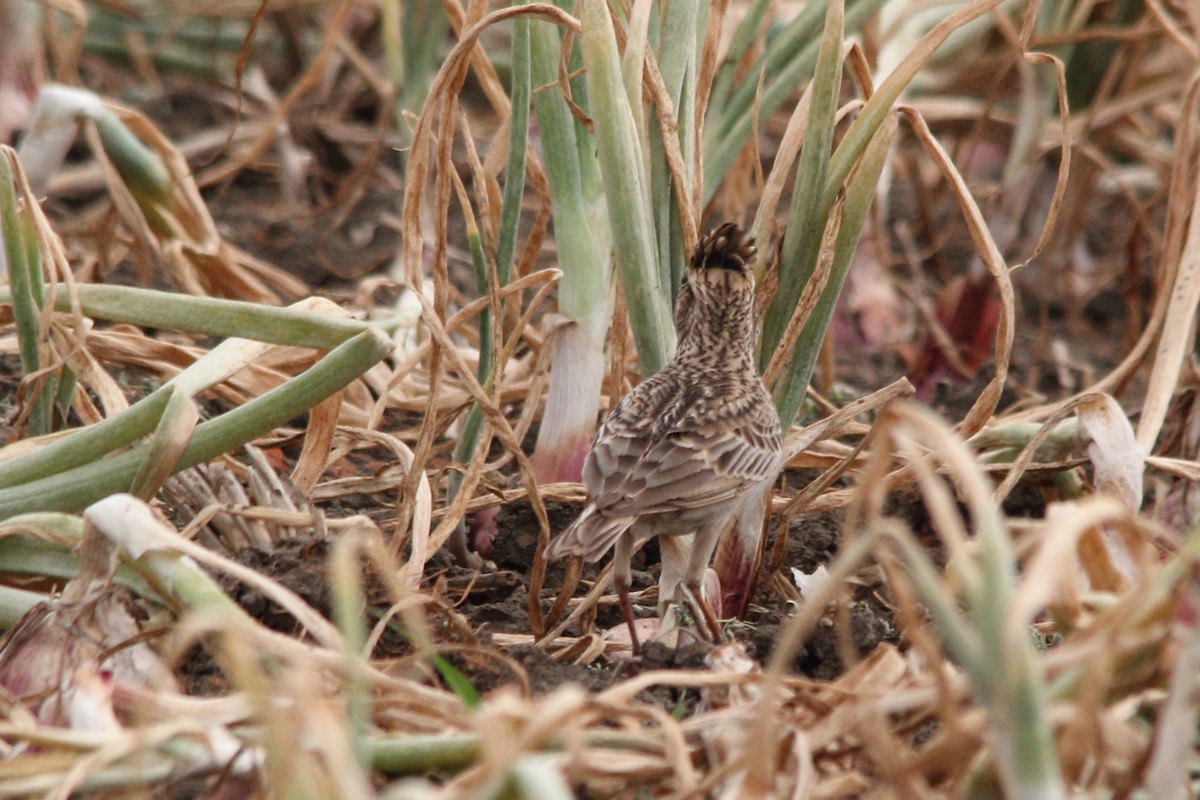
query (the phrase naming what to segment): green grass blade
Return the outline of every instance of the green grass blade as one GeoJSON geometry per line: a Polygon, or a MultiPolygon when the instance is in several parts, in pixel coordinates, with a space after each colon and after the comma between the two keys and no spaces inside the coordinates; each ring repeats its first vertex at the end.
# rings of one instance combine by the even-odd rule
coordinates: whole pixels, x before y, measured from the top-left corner
{"type": "Polygon", "coordinates": [[[432,660],[440,675],[447,685],[462,702],[468,710],[474,710],[480,707],[482,700],[477,690],[467,677],[440,654],[432,653],[432,660]]]}
{"type": "MultiPolygon", "coordinates": [[[[539,90],[533,98],[549,185],[555,238],[563,276],[559,285],[559,312],[572,319],[579,320],[590,318],[598,305],[602,308],[607,304],[608,282],[607,235],[600,235],[607,226],[599,227],[588,209],[597,205],[597,198],[588,196],[574,119],[557,87],[539,90]]],[[[557,81],[561,38],[552,26],[539,22],[531,30],[531,72],[534,85],[546,87],[557,81]]]]}
{"type": "Polygon", "coordinates": [[[658,267],[651,209],[647,208],[649,193],[636,126],[623,87],[615,36],[605,3],[600,0],[583,0],[579,9],[583,28],[582,41],[591,113],[593,117],[600,164],[626,300],[629,308],[631,327],[643,374],[648,376],[662,368],[674,350],[675,334],[666,292],[658,267]]]}
{"type": "MultiPolygon", "coordinates": [[[[15,152],[7,146],[0,146],[0,236],[3,240],[3,254],[6,263],[23,376],[35,375],[41,367],[40,357],[41,331],[39,322],[40,304],[37,289],[41,285],[40,264],[35,245],[31,247],[32,232],[28,225],[28,214],[18,203],[16,189],[16,175],[13,168],[17,163],[15,152]],[[35,269],[39,273],[36,282],[33,276],[35,269]]],[[[32,402],[28,422],[29,432],[36,436],[50,432],[50,406],[46,401],[53,402],[53,391],[41,379],[27,385],[27,391],[37,392],[35,397],[26,397],[26,403],[32,402]]]]}
{"type": "Polygon", "coordinates": [[[525,185],[531,86],[530,21],[518,18],[514,23],[512,47],[512,72],[510,92],[511,110],[509,129],[509,149],[501,212],[501,221],[496,248],[497,271],[502,285],[508,282],[514,260],[521,206],[525,185]]]}
{"type": "Polygon", "coordinates": [[[787,230],[783,240],[779,263],[779,288],[768,309],[764,320],[760,366],[764,369],[779,342],[802,290],[815,271],[824,228],[827,224],[831,207],[813,203],[813,197],[819,197],[825,185],[831,151],[842,76],[841,49],[844,32],[844,8],[841,0],[834,0],[827,5],[825,25],[813,81],[808,124],[798,165],[787,230]]]}
{"type": "Polygon", "coordinates": [[[874,198],[880,175],[897,126],[894,119],[890,124],[879,130],[867,149],[847,188],[841,223],[835,241],[835,252],[829,279],[806,324],[775,388],[775,397],[781,420],[786,427],[793,422],[801,406],[827,329],[844,282],[866,218],[874,198]]]}
{"type": "MultiPolygon", "coordinates": [[[[704,168],[704,201],[708,202],[735,159],[745,145],[753,129],[753,113],[759,75],[765,75],[758,113],[760,121],[771,115],[799,86],[816,59],[825,3],[810,3],[781,31],[771,39],[766,51],[733,92],[728,102],[717,106],[710,106],[718,115],[711,123],[706,134],[704,168]]],[[[854,31],[874,15],[883,4],[883,0],[850,0],[845,7],[845,30],[854,31]]]]}

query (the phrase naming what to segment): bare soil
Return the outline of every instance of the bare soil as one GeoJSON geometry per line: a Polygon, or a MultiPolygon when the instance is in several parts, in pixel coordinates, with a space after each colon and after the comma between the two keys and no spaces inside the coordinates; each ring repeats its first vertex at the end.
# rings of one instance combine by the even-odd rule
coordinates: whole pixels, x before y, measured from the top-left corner
{"type": "MultiPolygon", "coordinates": [[[[301,212],[282,209],[275,182],[250,169],[224,184],[204,188],[204,197],[223,235],[234,244],[303,278],[315,291],[346,290],[356,278],[379,271],[394,255],[399,244],[395,221],[400,201],[398,187],[372,180],[349,208],[335,199],[340,183],[334,178],[352,166],[339,160],[315,127],[294,132],[319,161],[313,195],[324,200],[301,212]]],[[[499,633],[529,634],[528,574],[537,540],[537,524],[527,504],[514,503],[501,510],[493,562],[486,575],[476,576],[454,567],[443,553],[430,561],[427,582],[445,581],[444,597],[457,599],[452,612],[461,616],[476,641],[448,651],[449,660],[482,692],[515,683],[538,695],[569,681],[597,690],[645,669],[696,666],[705,648],[646,647],[643,658],[580,666],[558,663],[537,647],[519,646],[504,649],[507,662],[481,654],[499,633]]],[[[1063,385],[1064,372],[1045,363],[1045,352],[1034,345],[1056,336],[1083,343],[1077,357],[1097,374],[1110,367],[1120,353],[1128,321],[1122,296],[1112,289],[1089,299],[1081,315],[1050,302],[1038,305],[1038,291],[1021,293],[1036,307],[1022,307],[1013,375],[1000,407],[1011,404],[1031,388],[1050,396],[1062,396],[1076,387],[1063,385]]],[[[818,627],[794,662],[796,673],[827,680],[842,672],[846,654],[863,656],[882,641],[897,641],[893,613],[871,587],[854,588],[849,607],[849,641],[841,645],[836,625],[818,627]]],[[[330,615],[326,540],[300,539],[282,541],[269,551],[248,549],[238,554],[240,562],[286,585],[322,614],[330,615]]],[[[153,98],[134,98],[170,135],[180,139],[189,131],[232,120],[232,114],[186,84],[174,84],[153,98]]],[[[835,557],[843,525],[840,512],[801,516],[789,527],[785,566],[810,572],[835,557]]],[[[761,576],[744,623],[730,626],[729,633],[759,659],[766,658],[791,610],[761,576]]],[[[838,381],[862,391],[881,386],[905,374],[906,362],[890,349],[872,353],[839,353],[835,363],[838,381]]],[[[239,584],[226,581],[225,588],[241,607],[268,627],[287,633],[297,633],[294,619],[272,601],[239,584]]],[[[931,404],[949,419],[959,419],[991,377],[986,365],[972,379],[943,384],[931,404]]],[[[938,547],[917,494],[902,490],[891,499],[892,507],[934,551],[938,547]]],[[[221,673],[197,648],[180,666],[193,691],[220,691],[221,673]]],[[[0,358],[0,411],[10,412],[20,373],[15,358],[0,358]]],[[[330,513],[366,512],[378,518],[392,512],[381,497],[343,498],[330,513]]],[[[657,548],[651,543],[634,560],[634,583],[639,588],[657,582],[657,548]]],[[[1024,487],[1009,499],[1006,512],[1038,517],[1043,507],[1036,487],[1024,487]]],[[[393,627],[380,640],[376,656],[400,658],[412,652],[401,631],[393,627]]],[[[373,623],[391,604],[379,581],[369,581],[367,619],[373,623]]],[[[566,528],[579,509],[553,504],[549,509],[553,533],[566,528]]],[[[541,603],[547,609],[562,578],[562,567],[551,563],[541,603]]],[[[650,698],[670,711],[688,697],[665,689],[650,698]]],[[[597,624],[612,627],[621,621],[615,609],[601,609],[597,624]]],[[[202,169],[211,153],[196,158],[193,168],[202,169]]],[[[781,531],[775,530],[766,544],[768,553],[781,531]]],[[[379,465],[361,462],[358,467],[368,473],[379,465]]],[[[112,277],[120,280],[123,265],[117,265],[112,277]]],[[[806,475],[788,478],[798,485],[806,475]]],[[[464,295],[474,290],[464,281],[464,295]]]]}

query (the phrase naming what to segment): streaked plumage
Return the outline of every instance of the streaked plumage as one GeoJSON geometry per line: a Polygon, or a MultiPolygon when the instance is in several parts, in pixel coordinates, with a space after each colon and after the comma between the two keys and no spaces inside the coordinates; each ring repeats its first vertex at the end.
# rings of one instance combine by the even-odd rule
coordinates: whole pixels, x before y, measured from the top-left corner
{"type": "Polygon", "coordinates": [[[670,602],[680,581],[696,596],[719,537],[749,490],[776,477],[781,461],[781,431],[774,405],[755,368],[754,289],[749,263],[755,252],[754,244],[737,225],[724,224],[703,238],[688,265],[677,305],[676,322],[680,340],[676,354],[667,366],[626,395],[605,419],[585,463],[582,478],[592,500],[578,520],[547,548],[548,558],[577,555],[594,562],[615,545],[614,572],[628,620],[629,561],[636,549],[654,536],[693,537],[692,548],[664,547],[659,612],[670,602]]]}

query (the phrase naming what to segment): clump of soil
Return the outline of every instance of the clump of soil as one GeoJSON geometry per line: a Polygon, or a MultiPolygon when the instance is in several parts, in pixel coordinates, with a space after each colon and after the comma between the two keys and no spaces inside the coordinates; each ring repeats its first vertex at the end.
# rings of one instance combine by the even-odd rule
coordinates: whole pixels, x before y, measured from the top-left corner
{"type": "MultiPolygon", "coordinates": [[[[330,617],[330,599],[327,567],[329,551],[329,540],[315,538],[281,539],[269,550],[256,547],[246,547],[235,556],[238,562],[274,580],[293,592],[324,616],[330,617]]],[[[222,587],[243,610],[270,629],[291,635],[299,634],[301,630],[294,617],[278,604],[256,590],[232,578],[221,578],[222,587]]]]}
{"type": "MultiPolygon", "coordinates": [[[[528,502],[514,502],[501,507],[496,519],[499,532],[495,540],[492,561],[500,568],[527,575],[533,562],[533,557],[536,549],[539,525],[532,507],[528,502]]],[[[552,537],[556,536],[568,527],[582,510],[572,505],[551,502],[546,505],[552,537]]],[[[548,574],[560,580],[563,573],[563,562],[549,562],[548,574]]]]}

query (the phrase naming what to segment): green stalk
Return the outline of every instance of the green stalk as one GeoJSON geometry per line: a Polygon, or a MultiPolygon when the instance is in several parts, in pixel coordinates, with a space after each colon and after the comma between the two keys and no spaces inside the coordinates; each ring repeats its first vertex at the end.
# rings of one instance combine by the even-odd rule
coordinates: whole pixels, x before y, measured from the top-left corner
{"type": "Polygon", "coordinates": [[[25,248],[25,261],[31,297],[39,308],[45,303],[45,287],[41,251],[38,245],[36,232],[33,228],[32,215],[27,212],[20,217],[25,248]]]}
{"type": "Polygon", "coordinates": [[[812,199],[819,196],[826,183],[842,77],[841,50],[843,37],[844,9],[842,0],[835,0],[827,5],[826,20],[813,80],[808,124],[798,165],[788,224],[780,252],[778,290],[767,311],[763,327],[763,344],[760,354],[760,369],[765,369],[783,333],[802,290],[816,269],[823,231],[828,222],[832,201],[828,207],[812,203],[812,199]]]}
{"type": "Polygon", "coordinates": [[[37,450],[20,457],[0,462],[0,489],[38,479],[95,460],[152,432],[161,424],[163,414],[172,395],[177,392],[189,398],[225,380],[247,364],[244,342],[230,338],[204,355],[161,387],[119,414],[82,428],[46,444],[37,450]]]}
{"type": "MultiPolygon", "coordinates": [[[[497,277],[501,286],[508,284],[514,262],[522,199],[525,186],[531,81],[529,20],[518,19],[514,21],[512,51],[511,110],[509,124],[509,146],[506,176],[502,200],[500,227],[495,245],[497,277]]],[[[492,311],[490,307],[483,310],[479,319],[480,345],[476,379],[490,392],[495,348],[492,311]]],[[[484,421],[483,409],[475,402],[469,411],[454,451],[455,463],[467,464],[474,456],[484,421]]],[[[488,295],[489,283],[484,251],[477,230],[468,230],[468,236],[478,291],[481,295],[488,295]]],[[[452,502],[460,490],[464,474],[453,470],[450,474],[447,502],[452,502]]],[[[460,560],[466,557],[464,520],[459,522],[459,531],[452,546],[460,560]]]]}
{"type": "MultiPolygon", "coordinates": [[[[134,317],[157,327],[181,327],[191,322],[204,327],[206,333],[221,335],[240,333],[278,343],[307,342],[307,346],[330,349],[368,328],[366,323],[319,314],[208,298],[200,298],[115,286],[79,285],[79,294],[85,315],[132,322],[134,317]]],[[[247,359],[245,343],[229,338],[158,389],[118,415],[76,431],[21,457],[0,462],[0,490],[33,481],[89,463],[152,432],[160,423],[170,395],[178,388],[189,398],[224,380],[243,366],[247,359]]],[[[56,299],[63,311],[68,310],[68,298],[61,296],[56,299]]],[[[0,305],[5,301],[6,290],[0,287],[0,305]]]]}
{"type": "MultiPolygon", "coordinates": [[[[90,115],[94,121],[106,154],[133,195],[141,201],[147,200],[155,204],[168,204],[170,195],[174,188],[170,174],[160,157],[129,130],[111,110],[103,108],[90,115]]],[[[153,224],[157,218],[147,213],[147,220],[153,224]]],[[[147,203],[141,202],[144,211],[147,203]]]]}
{"type": "MultiPolygon", "coordinates": [[[[980,452],[995,450],[1011,453],[1014,457],[1042,432],[1045,422],[1012,422],[982,429],[969,439],[967,443],[980,452]]],[[[1043,461],[1061,460],[1067,457],[1073,449],[1085,445],[1080,439],[1080,430],[1077,417],[1057,421],[1037,450],[1036,458],[1043,461]]],[[[1000,459],[992,459],[985,453],[982,460],[1003,463],[1000,459]]]]}
{"type": "MultiPolygon", "coordinates": [[[[982,579],[977,592],[970,592],[970,583],[964,583],[964,595],[972,617],[981,634],[983,662],[974,680],[976,691],[989,693],[992,697],[984,699],[996,721],[992,740],[1002,777],[1014,797],[1065,799],[1057,758],[1057,751],[1047,712],[1049,706],[1035,653],[1024,626],[1010,624],[1008,617],[1012,608],[1016,581],[1015,558],[1010,536],[997,508],[988,502],[971,503],[971,514],[975,529],[976,556],[982,579]]],[[[951,445],[966,452],[966,446],[954,437],[951,445]]],[[[983,476],[977,473],[971,477],[984,484],[983,476]]],[[[979,492],[990,499],[990,489],[979,492]]]]}
{"type": "MultiPolygon", "coordinates": [[[[525,185],[531,81],[530,70],[530,40],[528,20],[518,19],[514,21],[513,44],[513,69],[510,93],[512,103],[509,130],[509,147],[506,176],[501,209],[501,221],[495,255],[500,286],[508,284],[514,260],[522,199],[525,185]]],[[[484,417],[482,408],[476,402],[470,409],[454,453],[455,462],[464,464],[470,461],[477,445],[484,417]]],[[[494,346],[492,332],[492,311],[490,307],[482,312],[479,323],[480,346],[477,378],[485,387],[492,368],[494,346]]],[[[468,233],[478,291],[484,296],[488,291],[488,279],[484,255],[477,231],[468,233]]],[[[452,502],[461,485],[462,473],[452,471],[447,502],[452,502]]]]}
{"type": "Polygon", "coordinates": [[[606,3],[601,0],[582,0],[580,7],[583,51],[591,114],[596,121],[595,130],[600,165],[633,336],[643,374],[650,375],[660,370],[670,358],[675,346],[675,330],[657,263],[652,211],[648,207],[649,189],[633,114],[623,87],[618,50],[606,3]]]}
{"type": "MultiPolygon", "coordinates": [[[[0,572],[11,575],[58,579],[65,582],[77,576],[79,571],[79,560],[74,549],[83,539],[83,525],[80,517],[57,513],[32,513],[11,518],[0,524],[0,572]]],[[[117,567],[114,578],[115,583],[131,590],[140,597],[157,602],[161,598],[138,572],[127,565],[122,564],[117,567]]]]}
{"type": "Polygon", "coordinates": [[[369,755],[372,768],[391,775],[426,774],[430,772],[457,772],[476,763],[482,752],[482,744],[479,734],[462,733],[447,735],[411,735],[369,738],[364,744],[369,755]]]}
{"type": "MultiPolygon", "coordinates": [[[[728,104],[738,66],[747,50],[754,42],[766,13],[771,5],[771,0],[752,0],[745,13],[734,32],[725,61],[718,67],[710,93],[709,104],[716,114],[723,114],[723,110],[728,104]]],[[[720,116],[713,123],[725,124],[724,116],[720,116]]],[[[747,74],[758,74],[754,70],[747,74]]]]}
{"type": "MultiPolygon", "coordinates": [[[[475,448],[478,442],[484,420],[483,409],[475,402],[469,411],[465,420],[453,453],[453,461],[458,464],[467,464],[472,459],[475,448]]],[[[451,503],[457,495],[463,481],[463,474],[456,470],[450,471],[447,504],[451,503]]],[[[489,383],[482,383],[484,390],[489,391],[491,387],[489,383]]]]}
{"type": "MultiPolygon", "coordinates": [[[[479,319],[480,347],[476,373],[481,384],[491,375],[495,347],[492,322],[494,314],[489,306],[482,310],[479,319]]],[[[485,256],[479,231],[472,223],[468,221],[466,233],[478,290],[484,296],[488,295],[489,283],[485,256]]]]}
{"type": "MultiPolygon", "coordinates": [[[[68,377],[70,373],[64,365],[52,372],[44,374],[34,388],[36,393],[32,399],[31,432],[35,435],[52,432],[54,428],[54,405],[64,385],[59,379],[68,377]]],[[[39,313],[45,301],[45,292],[42,255],[33,226],[32,215],[27,212],[21,216],[26,253],[25,262],[30,293],[39,313]]],[[[31,197],[28,202],[34,202],[31,197]]]]}
{"type": "Polygon", "coordinates": [[[355,537],[342,537],[336,542],[330,566],[330,582],[332,613],[333,619],[344,641],[347,666],[345,692],[351,741],[359,764],[366,767],[371,760],[365,742],[370,729],[371,715],[370,697],[366,679],[367,667],[363,660],[369,656],[364,652],[367,637],[362,613],[366,603],[362,583],[362,572],[356,556],[355,537]]]}
{"type": "Polygon", "coordinates": [[[647,142],[646,117],[644,113],[643,81],[644,75],[644,56],[649,40],[649,28],[650,18],[654,15],[650,6],[645,4],[633,5],[634,13],[629,20],[622,20],[618,14],[618,22],[623,25],[626,36],[625,49],[621,55],[619,67],[629,110],[633,121],[633,129],[638,142],[647,142]]]}
{"type": "MultiPolygon", "coordinates": [[[[386,355],[391,349],[390,339],[376,329],[368,329],[337,347],[309,369],[282,385],[241,406],[198,426],[176,465],[177,472],[241,446],[298,416],[357,378],[386,355]]],[[[31,511],[78,510],[103,497],[129,489],[136,473],[149,452],[149,445],[143,444],[116,456],[68,470],[43,479],[0,491],[0,519],[31,511]]]]}
{"type": "MultiPolygon", "coordinates": [[[[659,63],[665,87],[674,107],[684,165],[688,172],[684,177],[686,196],[690,197],[695,176],[691,174],[695,144],[695,136],[693,108],[698,54],[697,32],[703,30],[702,3],[677,3],[667,6],[659,57],[659,63]]],[[[659,125],[649,124],[651,198],[651,207],[656,211],[655,226],[658,236],[658,257],[662,281],[670,288],[672,304],[678,291],[685,260],[679,205],[667,164],[659,125]]]]}
{"type": "MultiPolygon", "coordinates": [[[[458,464],[467,464],[473,459],[484,420],[483,408],[475,401],[469,410],[464,425],[453,452],[453,461],[458,464]]],[[[476,376],[486,392],[492,389],[491,372],[494,348],[491,307],[483,309],[479,319],[480,344],[476,376]]],[[[486,295],[488,291],[488,277],[480,235],[472,223],[468,221],[467,236],[475,273],[477,288],[480,293],[486,295]]],[[[450,470],[446,502],[451,504],[460,491],[464,475],[459,470],[450,470]]],[[[459,538],[453,545],[456,557],[461,560],[467,558],[465,538],[459,538]]],[[[459,537],[465,537],[465,520],[460,520],[459,525],[459,537]]]]}
{"type": "MultiPolygon", "coordinates": [[[[373,768],[389,775],[404,775],[436,773],[456,773],[478,762],[483,750],[483,741],[479,733],[452,733],[432,735],[408,734],[375,736],[366,742],[373,768]]],[[[647,754],[658,751],[638,737],[626,736],[614,731],[588,731],[583,734],[583,741],[590,747],[610,749],[615,753],[627,752],[647,754]]],[[[551,734],[541,746],[542,752],[555,753],[568,747],[569,743],[562,734],[551,734]]]]}
{"type": "Polygon", "coordinates": [[[1015,618],[1016,573],[1012,542],[1001,514],[991,499],[992,487],[979,469],[966,445],[931,412],[914,406],[901,411],[907,423],[903,436],[911,443],[907,450],[916,454],[922,490],[928,498],[943,493],[939,503],[949,504],[950,492],[934,473],[934,466],[919,442],[936,441],[937,458],[952,472],[973,524],[975,548],[973,555],[963,553],[951,559],[950,566],[962,591],[968,622],[960,616],[954,602],[944,590],[925,551],[910,537],[897,537],[921,601],[930,610],[942,640],[967,673],[977,700],[991,716],[990,735],[997,771],[1008,797],[1036,800],[1066,800],[1049,714],[1048,696],[1036,654],[1027,631],[1027,620],[1015,618]]]}
{"type": "Polygon", "coordinates": [[[430,84],[439,67],[443,49],[449,27],[449,21],[439,0],[393,0],[402,4],[403,16],[401,21],[403,66],[402,81],[397,87],[396,113],[401,133],[407,136],[408,126],[403,120],[404,111],[419,114],[429,90],[430,84]]]}
{"type": "MultiPolygon", "coordinates": [[[[369,327],[365,322],[320,313],[267,306],[249,302],[195,296],[124,286],[92,284],[79,284],[76,288],[82,312],[85,316],[146,327],[161,328],[185,332],[225,337],[233,336],[268,343],[330,350],[369,327]]],[[[70,297],[60,291],[55,298],[55,311],[71,312],[70,297]]],[[[0,305],[14,303],[16,298],[10,288],[0,287],[0,305]]]]}
{"type": "MultiPolygon", "coordinates": [[[[531,464],[541,481],[578,480],[580,465],[595,428],[604,368],[604,341],[609,323],[609,277],[610,225],[596,157],[590,150],[590,137],[581,132],[560,91],[555,86],[534,93],[533,99],[549,186],[555,239],[562,276],[558,288],[558,311],[572,326],[551,333],[552,361],[549,393],[531,464]]],[[[547,86],[557,80],[562,40],[556,30],[545,23],[531,27],[531,75],[533,86],[547,86]]]]}
{"type": "Polygon", "coordinates": [[[790,426],[795,419],[802,404],[825,335],[870,209],[897,125],[894,119],[876,133],[847,187],[841,222],[835,241],[835,251],[829,279],[800,335],[775,388],[774,394],[781,419],[785,426],[790,426]]]}
{"type": "Polygon", "coordinates": [[[896,535],[893,539],[905,564],[908,576],[923,606],[927,609],[941,641],[959,664],[971,675],[980,675],[985,668],[985,646],[978,631],[965,619],[954,598],[948,595],[942,585],[943,575],[930,561],[927,554],[920,545],[909,537],[896,535]]]}
{"type": "MultiPolygon", "coordinates": [[[[752,132],[755,102],[758,97],[758,117],[760,121],[770,116],[797,88],[805,74],[812,68],[817,54],[822,15],[827,3],[810,3],[781,31],[770,41],[764,54],[732,93],[729,101],[713,108],[718,116],[706,134],[705,150],[704,201],[708,202],[752,132]],[[757,94],[759,74],[766,76],[761,95],[757,94]]],[[[851,0],[845,4],[845,28],[854,31],[879,10],[884,0],[851,0]]]]}
{"type": "Polygon", "coordinates": [[[116,416],[101,421],[49,443],[36,451],[21,457],[0,462],[0,489],[24,483],[92,461],[149,433],[155,428],[172,393],[168,386],[163,386],[116,416]]]}
{"type": "Polygon", "coordinates": [[[510,94],[511,104],[509,131],[509,148],[501,210],[501,221],[496,248],[497,271],[502,285],[509,282],[515,254],[522,199],[524,193],[528,144],[531,86],[530,21],[525,19],[516,19],[513,24],[512,57],[512,70],[510,94]]]}
{"type": "MultiPolygon", "coordinates": [[[[546,88],[534,94],[533,99],[550,191],[555,240],[563,275],[559,284],[559,312],[572,320],[590,319],[606,307],[608,298],[607,225],[600,226],[589,212],[589,207],[597,205],[598,197],[586,194],[590,186],[579,154],[583,148],[577,140],[575,122],[563,98],[556,88],[546,88]]],[[[540,23],[531,28],[531,75],[534,86],[546,86],[557,81],[561,39],[552,26],[540,23]]]]}
{"type": "MultiPolygon", "coordinates": [[[[15,152],[6,145],[0,145],[0,236],[3,240],[3,254],[6,262],[23,376],[36,374],[41,367],[39,351],[42,339],[39,322],[41,301],[41,264],[28,223],[30,216],[19,207],[15,187],[16,176],[11,166],[17,162],[15,152]]],[[[42,435],[51,432],[51,405],[56,391],[45,376],[26,386],[30,393],[25,402],[31,402],[28,426],[31,434],[42,435]]]]}

